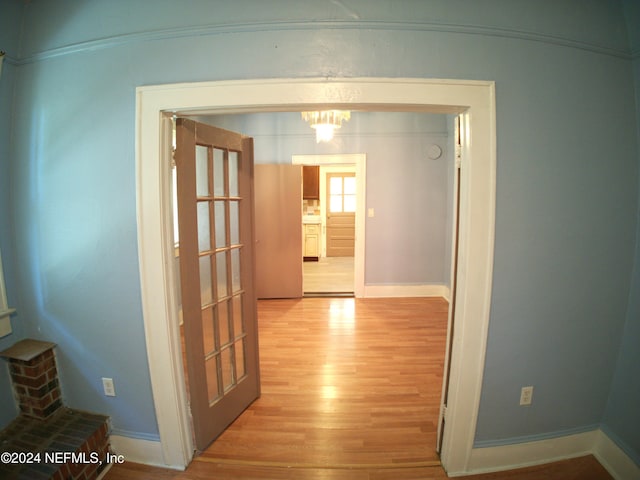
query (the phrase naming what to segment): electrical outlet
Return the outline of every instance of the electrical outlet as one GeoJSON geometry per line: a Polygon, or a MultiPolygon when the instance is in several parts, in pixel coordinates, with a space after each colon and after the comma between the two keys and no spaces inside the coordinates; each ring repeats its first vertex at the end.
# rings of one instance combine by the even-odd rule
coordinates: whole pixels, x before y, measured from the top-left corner
{"type": "Polygon", "coordinates": [[[534,386],[525,386],[527,387],[522,387],[521,392],[520,401],[520,405],[523,406],[531,405],[532,401],[533,390],[534,386]]]}
{"type": "Polygon", "coordinates": [[[114,397],[116,396],[115,391],[113,380],[112,378],[107,378],[103,377],[102,380],[104,392],[105,397],[106,396],[110,396],[114,397]]]}

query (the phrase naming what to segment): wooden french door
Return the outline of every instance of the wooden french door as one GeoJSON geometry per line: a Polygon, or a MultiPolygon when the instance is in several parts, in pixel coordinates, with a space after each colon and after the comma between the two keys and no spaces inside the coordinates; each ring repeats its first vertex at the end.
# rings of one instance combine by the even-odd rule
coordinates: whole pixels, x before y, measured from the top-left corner
{"type": "Polygon", "coordinates": [[[327,200],[326,253],[328,257],[354,256],[355,250],[355,223],[356,201],[356,181],[354,173],[327,173],[327,200]]]}
{"type": "Polygon", "coordinates": [[[179,230],[180,276],[189,393],[196,447],[203,451],[247,407],[260,395],[256,307],[254,291],[253,220],[253,139],[179,117],[176,123],[176,156],[179,230]]]}

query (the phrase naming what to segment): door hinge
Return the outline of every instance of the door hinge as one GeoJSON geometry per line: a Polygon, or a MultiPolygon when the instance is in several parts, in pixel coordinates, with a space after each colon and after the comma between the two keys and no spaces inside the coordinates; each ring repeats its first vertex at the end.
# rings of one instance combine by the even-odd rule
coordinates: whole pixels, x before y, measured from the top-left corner
{"type": "Polygon", "coordinates": [[[446,419],[447,413],[447,405],[442,405],[441,408],[441,416],[446,423],[447,417],[446,419]]]}

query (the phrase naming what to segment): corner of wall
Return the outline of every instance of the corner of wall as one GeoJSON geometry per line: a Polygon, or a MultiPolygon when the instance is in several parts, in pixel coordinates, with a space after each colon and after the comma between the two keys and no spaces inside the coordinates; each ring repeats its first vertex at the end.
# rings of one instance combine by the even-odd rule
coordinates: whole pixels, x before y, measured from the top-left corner
{"type": "Polygon", "coordinates": [[[111,449],[115,455],[122,455],[125,461],[130,462],[173,469],[174,470],[184,470],[185,466],[167,465],[165,464],[162,446],[161,442],[152,440],[135,438],[122,435],[111,435],[110,436],[111,449]]]}
{"type": "Polygon", "coordinates": [[[467,471],[463,472],[447,472],[453,476],[467,474],[475,474],[507,470],[548,463],[592,454],[608,472],[617,480],[640,480],[640,465],[636,463],[638,459],[631,456],[616,438],[604,429],[595,427],[593,430],[565,435],[558,437],[505,445],[489,447],[473,448],[467,471]]]}
{"type": "Polygon", "coordinates": [[[592,453],[611,475],[616,479],[624,480],[631,479],[640,479],[640,456],[635,452],[611,431],[606,425],[602,425],[597,434],[592,453]]]}

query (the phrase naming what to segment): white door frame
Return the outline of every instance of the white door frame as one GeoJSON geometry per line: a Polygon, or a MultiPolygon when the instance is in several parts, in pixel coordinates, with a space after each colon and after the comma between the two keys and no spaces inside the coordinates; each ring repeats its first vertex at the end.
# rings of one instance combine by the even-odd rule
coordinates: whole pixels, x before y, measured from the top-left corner
{"type": "Polygon", "coordinates": [[[173,257],[170,151],[171,139],[170,114],[241,113],[266,112],[287,109],[310,110],[328,107],[382,111],[407,111],[458,114],[463,113],[468,125],[462,168],[459,259],[455,330],[452,349],[447,420],[441,455],[444,468],[453,475],[467,472],[474,441],[483,374],[491,295],[494,242],[496,159],[495,88],[494,82],[473,81],[384,78],[328,79],[324,78],[228,81],[139,87],[136,93],[136,151],[138,239],[142,302],[150,374],[164,464],[173,468],[183,468],[192,460],[193,446],[182,364],[173,257]]]}
{"type": "MultiPolygon", "coordinates": [[[[299,155],[292,155],[292,164],[299,165],[338,166],[346,166],[354,168],[356,179],[356,222],[354,256],[354,295],[357,299],[363,297],[365,293],[364,263],[365,249],[365,218],[366,196],[366,154],[301,154],[299,155]]],[[[323,241],[322,252],[326,249],[323,241]]],[[[320,177],[320,186],[324,183],[320,177]]],[[[320,195],[323,195],[323,191],[320,187],[320,195]]]]}

